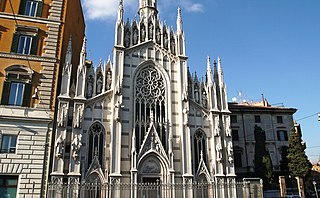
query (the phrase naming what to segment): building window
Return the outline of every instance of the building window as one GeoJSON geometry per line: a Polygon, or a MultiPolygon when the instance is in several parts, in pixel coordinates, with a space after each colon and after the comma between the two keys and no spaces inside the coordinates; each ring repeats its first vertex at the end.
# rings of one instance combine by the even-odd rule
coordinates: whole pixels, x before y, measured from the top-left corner
{"type": "Polygon", "coordinates": [[[282,124],[283,122],[283,117],[281,116],[277,116],[277,123],[282,124]]]}
{"type": "Polygon", "coordinates": [[[19,38],[18,44],[17,53],[22,54],[30,54],[31,47],[32,43],[32,36],[22,35],[20,35],[19,38]]]}
{"type": "Polygon", "coordinates": [[[38,47],[38,28],[33,27],[21,26],[17,26],[16,29],[16,33],[13,34],[13,36],[11,48],[11,52],[21,54],[33,55],[37,55],[38,47]]]}
{"type": "Polygon", "coordinates": [[[11,82],[10,90],[9,95],[9,101],[8,105],[19,106],[21,106],[22,105],[24,89],[24,83],[18,82],[11,82]]]}
{"type": "Polygon", "coordinates": [[[255,118],[255,123],[261,123],[261,117],[258,115],[256,115],[255,118]]]}
{"type": "Polygon", "coordinates": [[[17,136],[11,135],[2,135],[1,146],[1,150],[0,152],[3,153],[15,153],[16,149],[17,136]]]}
{"type": "Polygon", "coordinates": [[[230,116],[231,120],[231,123],[237,123],[237,116],[236,115],[232,115],[230,116]]]}
{"type": "Polygon", "coordinates": [[[287,131],[283,130],[278,130],[277,133],[278,141],[288,141],[288,135],[287,131]]]}
{"type": "Polygon", "coordinates": [[[105,131],[103,126],[98,122],[96,122],[90,127],[89,132],[89,146],[88,161],[89,167],[96,156],[101,166],[102,165],[103,161],[104,139],[104,135],[105,131]]]}
{"type": "Polygon", "coordinates": [[[167,130],[166,124],[167,116],[167,99],[166,95],[167,90],[164,76],[159,71],[156,66],[152,65],[147,65],[139,70],[135,78],[135,94],[135,122],[136,144],[136,148],[138,151],[141,147],[150,126],[150,123],[153,122],[159,137],[162,145],[165,150],[167,150],[168,135],[167,130]]]}
{"type": "Polygon", "coordinates": [[[20,54],[27,54],[36,55],[37,53],[38,38],[37,36],[33,36],[20,34],[14,34],[13,39],[11,51],[12,52],[20,54]]]}
{"type": "Polygon", "coordinates": [[[34,17],[41,17],[42,13],[43,6],[43,2],[42,1],[34,0],[21,0],[19,12],[19,14],[34,17]]]}
{"type": "Polygon", "coordinates": [[[21,106],[29,107],[30,106],[32,90],[32,84],[30,83],[32,78],[32,70],[24,66],[16,65],[9,67],[5,69],[6,73],[6,79],[4,83],[3,88],[1,102],[2,105],[21,106]]]}
{"type": "Polygon", "coordinates": [[[201,153],[203,158],[204,163],[207,163],[207,155],[206,138],[206,134],[200,129],[196,131],[194,135],[194,148],[195,166],[195,172],[198,168],[200,163],[201,157],[201,153]]]}
{"type": "Polygon", "coordinates": [[[7,198],[12,197],[10,198],[16,197],[17,187],[18,181],[18,177],[16,176],[1,175],[0,178],[0,193],[1,197],[7,198]]]}
{"type": "Polygon", "coordinates": [[[232,129],[232,140],[235,141],[239,141],[239,135],[238,130],[232,129]]]}

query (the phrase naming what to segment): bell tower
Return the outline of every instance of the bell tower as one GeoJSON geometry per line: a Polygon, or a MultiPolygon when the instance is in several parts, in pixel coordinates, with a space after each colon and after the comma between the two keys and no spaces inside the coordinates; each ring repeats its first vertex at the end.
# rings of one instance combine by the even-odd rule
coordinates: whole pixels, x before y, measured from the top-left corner
{"type": "Polygon", "coordinates": [[[143,17],[147,18],[151,16],[149,15],[153,15],[156,16],[158,14],[157,5],[157,0],[139,0],[139,10],[138,14],[140,15],[140,18],[145,18],[143,17]]]}

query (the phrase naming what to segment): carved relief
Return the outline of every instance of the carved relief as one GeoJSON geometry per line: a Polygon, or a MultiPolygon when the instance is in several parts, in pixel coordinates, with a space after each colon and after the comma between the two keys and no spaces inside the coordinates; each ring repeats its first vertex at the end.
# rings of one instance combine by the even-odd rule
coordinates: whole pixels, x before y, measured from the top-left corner
{"type": "Polygon", "coordinates": [[[81,134],[79,135],[75,135],[75,137],[71,144],[72,150],[72,156],[74,160],[78,160],[79,154],[80,149],[82,145],[81,140],[82,137],[81,134]]]}
{"type": "Polygon", "coordinates": [[[230,116],[227,116],[226,119],[225,123],[226,122],[225,124],[226,128],[226,135],[227,137],[231,137],[232,131],[230,124],[230,116]]]}
{"type": "Polygon", "coordinates": [[[160,165],[159,162],[152,158],[147,160],[143,163],[142,169],[142,173],[160,173],[161,171],[160,165]]]}
{"type": "Polygon", "coordinates": [[[67,103],[65,103],[61,102],[60,104],[58,118],[58,126],[61,127],[65,127],[66,125],[67,116],[68,112],[67,103]]]}
{"type": "Polygon", "coordinates": [[[76,104],[75,108],[74,121],[73,120],[74,124],[74,128],[81,128],[82,119],[83,113],[83,104],[76,104]]]}
{"type": "Polygon", "coordinates": [[[229,163],[233,163],[233,146],[231,140],[229,143],[228,141],[227,151],[228,155],[228,159],[229,163]]]}

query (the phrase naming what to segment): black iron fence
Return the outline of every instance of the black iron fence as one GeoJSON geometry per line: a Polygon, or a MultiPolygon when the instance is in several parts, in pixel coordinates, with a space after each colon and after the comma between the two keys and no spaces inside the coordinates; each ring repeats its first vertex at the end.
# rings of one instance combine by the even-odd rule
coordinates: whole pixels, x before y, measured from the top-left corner
{"type": "Polygon", "coordinates": [[[213,183],[203,183],[181,184],[171,184],[151,183],[127,184],[123,183],[109,184],[91,183],[69,184],[63,184],[49,183],[48,187],[47,196],[49,198],[112,198],[116,197],[151,198],[180,198],[184,197],[205,198],[218,198],[222,197],[239,198],[262,198],[263,190],[262,184],[260,182],[244,181],[232,184],[228,183],[219,184],[213,183]]]}

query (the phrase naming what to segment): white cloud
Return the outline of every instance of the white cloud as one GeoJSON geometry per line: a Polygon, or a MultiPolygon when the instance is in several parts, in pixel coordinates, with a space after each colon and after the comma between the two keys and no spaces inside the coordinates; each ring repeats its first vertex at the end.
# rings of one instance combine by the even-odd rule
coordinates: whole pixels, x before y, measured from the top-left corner
{"type": "MultiPolygon", "coordinates": [[[[105,20],[112,19],[116,18],[118,9],[119,1],[120,0],[83,0],[84,9],[86,15],[89,20],[96,20],[94,19],[105,20]]],[[[139,1],[135,0],[126,0],[124,3],[126,7],[131,7],[139,1]]]]}
{"type": "Polygon", "coordinates": [[[193,3],[192,1],[188,0],[183,0],[181,1],[182,5],[182,6],[186,11],[191,12],[202,12],[204,11],[203,6],[202,4],[198,3],[193,3]]]}
{"type": "MultiPolygon", "coordinates": [[[[115,19],[117,16],[118,7],[119,3],[119,0],[81,0],[83,1],[84,11],[87,18],[87,19],[92,20],[104,20],[115,19]]],[[[195,3],[191,1],[193,0],[180,0],[181,7],[188,12],[203,12],[204,8],[204,6],[200,3],[195,3]]],[[[125,0],[124,2],[125,10],[130,11],[132,11],[132,9],[138,9],[139,0],[125,0]]],[[[174,3],[170,0],[164,0],[157,3],[161,3],[160,7],[162,7],[166,9],[173,6],[176,7],[178,3],[174,3]]],[[[136,10],[133,11],[136,12],[136,10]]]]}

